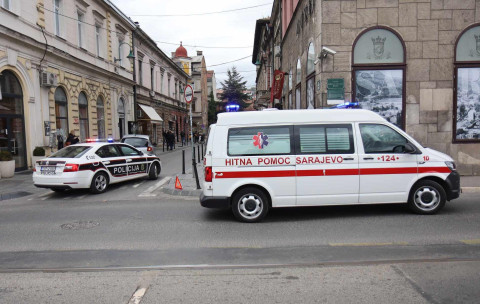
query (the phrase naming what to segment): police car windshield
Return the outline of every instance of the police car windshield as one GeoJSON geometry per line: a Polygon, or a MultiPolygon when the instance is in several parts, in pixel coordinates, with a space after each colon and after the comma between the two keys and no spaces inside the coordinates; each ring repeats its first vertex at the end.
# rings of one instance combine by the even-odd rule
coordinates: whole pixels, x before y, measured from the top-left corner
{"type": "Polygon", "coordinates": [[[148,145],[148,143],[147,139],[135,137],[130,137],[132,138],[124,138],[122,142],[129,144],[135,147],[147,147],[148,145]]]}
{"type": "Polygon", "coordinates": [[[88,146],[82,146],[72,145],[74,146],[69,146],[62,149],[51,155],[49,158],[79,158],[87,152],[92,147],[88,146]]]}

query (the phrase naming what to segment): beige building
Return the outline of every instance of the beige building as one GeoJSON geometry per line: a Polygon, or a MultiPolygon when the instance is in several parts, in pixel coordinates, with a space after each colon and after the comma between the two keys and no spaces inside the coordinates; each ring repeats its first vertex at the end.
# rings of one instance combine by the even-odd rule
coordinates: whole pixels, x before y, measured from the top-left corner
{"type": "Polygon", "coordinates": [[[62,137],[64,141],[71,130],[83,140],[89,137],[100,138],[114,137],[118,139],[126,130],[128,121],[134,120],[133,114],[133,67],[127,56],[131,50],[133,23],[108,0],[95,1],[91,0],[28,0],[3,0],[0,4],[0,84],[1,88],[0,109],[0,149],[12,151],[16,162],[16,170],[21,170],[31,166],[31,158],[33,149],[38,146],[49,147],[56,151],[57,145],[56,139],[62,137]]]}
{"type": "Polygon", "coordinates": [[[419,0],[415,1],[397,0],[324,0],[275,0],[263,48],[254,53],[252,61],[268,60],[265,65],[287,73],[282,101],[283,109],[328,108],[344,102],[358,103],[359,107],[372,110],[404,129],[423,144],[450,155],[455,159],[462,174],[471,175],[480,174],[480,88],[480,2],[473,0],[419,0]],[[268,58],[268,52],[274,55],[268,58]]]}
{"type": "Polygon", "coordinates": [[[188,122],[188,109],[183,94],[184,88],[190,79],[189,75],[162,51],[160,50],[156,44],[139,26],[134,35],[134,42],[136,57],[136,91],[137,109],[136,107],[138,129],[136,131],[137,133],[149,135],[153,143],[161,144],[162,140],[162,131],[172,130],[178,142],[181,138],[180,134],[183,130],[187,135],[190,129],[188,122]]]}
{"type": "Polygon", "coordinates": [[[205,58],[202,51],[197,51],[197,56],[189,57],[186,49],[180,44],[176,51],[172,53],[172,60],[180,66],[191,78],[190,83],[194,90],[194,97],[192,103],[192,115],[193,119],[192,124],[193,132],[206,133],[208,125],[208,96],[207,73],[205,58]]]}

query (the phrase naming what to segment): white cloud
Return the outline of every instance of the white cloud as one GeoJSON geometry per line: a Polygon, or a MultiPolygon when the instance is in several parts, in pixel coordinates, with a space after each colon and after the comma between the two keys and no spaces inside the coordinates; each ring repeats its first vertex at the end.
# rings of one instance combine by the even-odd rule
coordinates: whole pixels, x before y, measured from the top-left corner
{"type": "MultiPolygon", "coordinates": [[[[274,2],[270,0],[211,0],[203,1],[185,0],[181,1],[161,0],[112,0],[122,11],[134,21],[138,21],[141,27],[153,40],[178,43],[182,42],[188,45],[213,46],[249,46],[249,48],[230,49],[198,48],[185,46],[189,55],[195,55],[197,50],[202,50],[205,57],[207,66],[230,61],[250,55],[247,59],[233,63],[214,67],[218,84],[226,78],[226,70],[235,65],[247,82],[247,86],[255,86],[255,66],[250,62],[253,48],[255,25],[256,20],[270,16],[272,5],[268,5],[241,11],[201,16],[177,17],[161,17],[139,16],[133,15],[147,15],[190,14],[228,10],[274,2]]],[[[178,46],[158,43],[159,47],[168,55],[175,51],[178,46]]]]}

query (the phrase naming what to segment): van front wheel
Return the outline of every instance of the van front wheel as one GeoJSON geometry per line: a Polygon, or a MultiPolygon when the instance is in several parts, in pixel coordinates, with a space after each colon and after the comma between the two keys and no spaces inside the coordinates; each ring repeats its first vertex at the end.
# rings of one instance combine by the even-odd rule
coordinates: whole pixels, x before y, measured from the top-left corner
{"type": "Polygon", "coordinates": [[[446,200],[446,193],[442,186],[436,182],[429,180],[424,180],[417,183],[412,189],[409,199],[408,203],[411,210],[416,213],[421,214],[434,214],[444,207],[446,200]]]}
{"type": "Polygon", "coordinates": [[[256,188],[250,187],[243,189],[239,191],[233,196],[232,203],[232,209],[233,213],[237,220],[245,222],[257,222],[263,219],[267,214],[269,209],[269,205],[267,197],[264,192],[256,188]]]}

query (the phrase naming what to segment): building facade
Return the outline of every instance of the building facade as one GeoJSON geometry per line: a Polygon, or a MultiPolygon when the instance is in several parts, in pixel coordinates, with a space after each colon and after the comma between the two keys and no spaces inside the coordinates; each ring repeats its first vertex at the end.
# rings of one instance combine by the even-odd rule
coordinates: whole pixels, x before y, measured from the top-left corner
{"type": "MultiPolygon", "coordinates": [[[[269,26],[273,29],[280,23],[281,33],[280,43],[272,34],[273,45],[281,54],[279,63],[274,62],[274,68],[287,73],[282,101],[284,109],[327,108],[339,103],[348,102],[358,103],[358,107],[375,111],[391,122],[404,129],[424,145],[449,154],[456,160],[461,174],[470,175],[480,174],[480,90],[477,83],[480,75],[480,4],[473,0],[458,1],[450,0],[423,0],[413,1],[391,0],[361,0],[353,1],[323,0],[276,0],[273,6],[269,26]],[[281,14],[274,14],[277,6],[281,14]]],[[[258,53],[254,53],[254,60],[262,59],[258,53]]]]}
{"type": "Polygon", "coordinates": [[[134,41],[136,57],[136,95],[137,105],[136,109],[137,121],[137,126],[136,133],[149,135],[153,143],[162,143],[162,133],[171,130],[175,135],[178,142],[181,138],[180,134],[183,130],[187,135],[190,130],[188,120],[188,109],[183,94],[183,90],[191,78],[186,72],[168,57],[144,31],[139,26],[135,32],[135,37],[134,41]]]}
{"type": "Polygon", "coordinates": [[[4,0],[0,4],[0,149],[13,152],[17,170],[25,169],[31,165],[32,150],[38,146],[47,147],[47,153],[57,149],[57,139],[65,140],[68,133],[72,131],[84,141],[87,137],[105,138],[110,137],[119,138],[126,126],[128,120],[133,120],[133,65],[127,58],[132,44],[132,32],[136,26],[109,1],[79,0],[75,1],[59,0],[48,1],[4,0]]]}
{"type": "Polygon", "coordinates": [[[193,132],[206,133],[208,125],[208,99],[207,70],[205,58],[202,51],[197,51],[197,56],[189,57],[186,49],[180,44],[176,51],[172,53],[172,60],[176,63],[191,77],[190,83],[194,90],[194,97],[192,103],[192,117],[193,119],[192,124],[193,132]]]}

